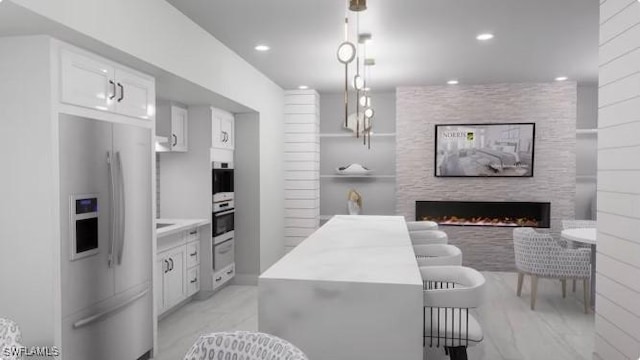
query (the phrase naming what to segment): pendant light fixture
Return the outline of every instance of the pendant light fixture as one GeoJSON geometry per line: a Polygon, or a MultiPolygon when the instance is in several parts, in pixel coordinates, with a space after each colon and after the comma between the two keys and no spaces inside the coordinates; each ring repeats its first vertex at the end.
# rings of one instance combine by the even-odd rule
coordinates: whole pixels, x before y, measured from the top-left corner
{"type": "Polygon", "coordinates": [[[345,111],[344,113],[345,127],[348,127],[348,66],[354,59],[356,55],[356,49],[355,45],[348,40],[348,17],[345,17],[344,32],[344,40],[339,46],[337,52],[337,58],[340,63],[344,64],[345,68],[344,87],[345,87],[344,98],[344,103],[345,111]]]}
{"type": "Polygon", "coordinates": [[[345,17],[344,30],[344,41],[338,46],[337,57],[339,62],[344,65],[344,127],[354,131],[357,139],[362,134],[364,145],[371,146],[370,142],[372,118],[374,113],[371,104],[368,67],[372,65],[372,59],[368,59],[366,53],[367,44],[371,38],[371,34],[360,34],[360,13],[368,8],[365,0],[347,0],[348,10],[356,13],[356,44],[349,41],[349,18],[348,11],[345,17]],[[355,104],[356,108],[354,113],[349,114],[349,66],[355,59],[355,72],[351,84],[356,93],[355,99],[355,104]]]}

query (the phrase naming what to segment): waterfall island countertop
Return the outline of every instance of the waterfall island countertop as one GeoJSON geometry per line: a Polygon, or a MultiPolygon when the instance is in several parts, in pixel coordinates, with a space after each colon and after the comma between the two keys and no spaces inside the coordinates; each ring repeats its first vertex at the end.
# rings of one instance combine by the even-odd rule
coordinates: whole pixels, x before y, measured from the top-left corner
{"type": "Polygon", "coordinates": [[[422,353],[423,299],[421,278],[404,218],[397,216],[343,216],[334,217],[261,275],[259,279],[259,329],[290,341],[301,349],[312,359],[350,360],[355,359],[421,359],[422,353]],[[385,339],[376,342],[372,339],[385,339]]]}

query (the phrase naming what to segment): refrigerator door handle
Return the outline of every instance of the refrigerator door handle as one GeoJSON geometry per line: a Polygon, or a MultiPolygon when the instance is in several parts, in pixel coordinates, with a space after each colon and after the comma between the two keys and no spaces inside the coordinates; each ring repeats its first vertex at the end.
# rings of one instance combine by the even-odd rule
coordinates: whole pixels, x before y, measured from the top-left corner
{"type": "Polygon", "coordinates": [[[108,169],[109,183],[109,191],[111,203],[110,210],[111,210],[110,217],[109,241],[108,248],[108,266],[110,269],[113,265],[113,256],[115,243],[116,229],[116,198],[115,179],[111,153],[109,150],[106,155],[106,160],[108,169]]]}
{"type": "Polygon", "coordinates": [[[146,289],[117,305],[116,305],[111,308],[80,320],[74,323],[72,327],[76,329],[90,324],[105,318],[111,314],[118,311],[134,302],[143,297],[148,293],[149,289],[147,287],[146,289]]]}
{"type": "Polygon", "coordinates": [[[119,186],[118,213],[118,219],[119,217],[118,226],[118,239],[117,262],[119,266],[122,262],[122,259],[125,242],[126,217],[125,208],[126,208],[125,203],[126,196],[125,195],[124,174],[123,171],[122,160],[120,152],[116,152],[116,157],[118,168],[119,182],[119,186]]]}

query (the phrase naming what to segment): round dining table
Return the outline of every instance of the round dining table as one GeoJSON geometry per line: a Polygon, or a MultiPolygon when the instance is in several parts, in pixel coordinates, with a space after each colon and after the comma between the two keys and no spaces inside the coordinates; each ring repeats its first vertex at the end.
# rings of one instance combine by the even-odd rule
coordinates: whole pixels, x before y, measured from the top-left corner
{"type": "Polygon", "coordinates": [[[572,229],[566,229],[561,231],[561,237],[564,239],[591,245],[591,305],[595,307],[595,286],[596,264],[596,254],[597,232],[597,228],[576,228],[572,229]]]}

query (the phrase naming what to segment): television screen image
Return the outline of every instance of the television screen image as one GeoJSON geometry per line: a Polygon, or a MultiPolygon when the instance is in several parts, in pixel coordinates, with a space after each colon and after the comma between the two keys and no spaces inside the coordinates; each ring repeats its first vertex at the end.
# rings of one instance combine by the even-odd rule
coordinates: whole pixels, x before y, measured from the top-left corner
{"type": "Polygon", "coordinates": [[[535,123],[506,123],[504,124],[472,124],[436,125],[435,152],[435,177],[533,177],[535,133],[535,123]]]}

